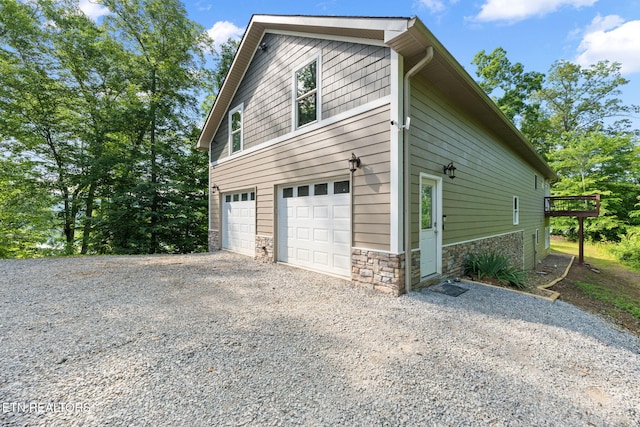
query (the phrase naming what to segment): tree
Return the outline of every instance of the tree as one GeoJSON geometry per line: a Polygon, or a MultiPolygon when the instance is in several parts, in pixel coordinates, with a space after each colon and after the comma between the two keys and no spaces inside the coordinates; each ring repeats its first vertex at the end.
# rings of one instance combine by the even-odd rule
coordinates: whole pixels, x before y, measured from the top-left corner
{"type": "MultiPolygon", "coordinates": [[[[123,135],[127,151],[126,160],[129,167],[117,168],[121,173],[104,198],[103,227],[115,238],[110,239],[106,232],[98,237],[102,247],[109,247],[116,252],[141,251],[152,253],[186,250],[186,246],[174,243],[172,236],[184,236],[185,231],[181,226],[192,227],[187,221],[176,221],[185,209],[194,208],[193,199],[206,199],[203,187],[187,190],[183,184],[196,172],[200,178],[207,173],[199,167],[192,168],[183,175],[185,167],[176,167],[186,158],[193,159],[193,132],[196,127],[197,95],[211,75],[204,66],[204,53],[212,43],[202,28],[188,19],[183,5],[179,1],[137,0],[104,0],[104,4],[113,14],[105,20],[112,32],[119,35],[129,55],[126,71],[137,86],[138,100],[129,112],[134,117],[130,122],[136,129],[123,135]],[[130,233],[131,222],[136,225],[136,233],[130,233]],[[127,219],[126,223],[121,221],[123,214],[127,219]]],[[[192,245],[189,250],[197,250],[206,246],[206,231],[199,245],[192,245]]],[[[201,186],[206,179],[199,178],[201,186]]],[[[202,210],[202,203],[196,204],[202,210]]]]}
{"type": "Polygon", "coordinates": [[[476,73],[481,79],[478,85],[489,94],[494,94],[493,99],[500,108],[510,120],[519,122],[528,116],[536,113],[540,106],[529,99],[531,95],[542,88],[542,84],[544,80],[544,74],[537,72],[524,72],[524,66],[520,63],[512,64],[506,57],[507,52],[499,46],[492,53],[487,55],[484,50],[477,53],[472,61],[477,67],[476,73]],[[500,96],[496,95],[498,91],[500,96]]]}
{"type": "Polygon", "coordinates": [[[207,115],[217,96],[222,86],[235,57],[235,55],[240,44],[240,41],[231,38],[220,45],[219,52],[215,52],[217,57],[215,70],[212,76],[211,83],[207,88],[207,95],[201,104],[201,109],[203,116],[207,115]]]}
{"type": "MultiPolygon", "coordinates": [[[[497,92],[500,96],[493,97],[508,117],[512,118],[541,154],[559,174],[560,178],[552,188],[552,195],[575,195],[599,193],[602,197],[601,216],[586,222],[586,234],[594,240],[616,240],[638,224],[636,203],[640,188],[640,174],[637,130],[631,128],[630,116],[639,112],[639,106],[626,105],[621,99],[621,88],[629,82],[620,75],[620,64],[603,61],[585,68],[567,61],[559,61],[553,64],[545,80],[540,73],[524,73],[522,64],[511,64],[502,48],[498,48],[488,56],[484,51],[479,52],[474,59],[481,86],[492,94],[497,92]]],[[[554,228],[569,235],[575,232],[574,218],[553,218],[554,228]]]]}
{"type": "MultiPolygon", "coordinates": [[[[629,165],[634,151],[634,144],[630,135],[609,136],[601,132],[563,134],[563,140],[556,145],[560,148],[549,154],[551,165],[562,177],[553,187],[554,195],[578,195],[601,194],[601,215],[588,221],[585,228],[586,235],[594,240],[617,240],[620,234],[624,234],[627,226],[631,225],[628,219],[628,211],[632,209],[638,189],[637,185],[627,183],[623,177],[626,173],[625,165],[629,165]]],[[[553,225],[574,237],[574,218],[556,218],[553,225]]]]}
{"type": "Polygon", "coordinates": [[[52,40],[52,26],[47,24],[42,9],[31,3],[21,3],[14,0],[0,0],[3,12],[0,16],[0,95],[0,138],[10,142],[11,151],[18,156],[23,155],[37,159],[43,178],[51,183],[52,190],[60,200],[62,227],[67,252],[73,252],[77,216],[81,205],[80,199],[83,188],[77,185],[77,179],[81,172],[74,160],[83,149],[81,143],[72,133],[77,109],[75,93],[67,84],[66,76],[57,60],[52,40]]]}
{"type": "Polygon", "coordinates": [[[55,253],[56,243],[51,237],[51,230],[55,225],[55,216],[52,208],[53,198],[45,183],[35,172],[37,169],[33,162],[23,159],[1,156],[0,161],[0,258],[24,258],[55,253]]]}
{"type": "Polygon", "coordinates": [[[538,102],[542,103],[550,122],[550,132],[557,136],[567,133],[578,132],[586,133],[594,131],[603,131],[613,134],[630,131],[631,124],[628,118],[633,114],[640,112],[640,107],[633,105],[625,105],[620,97],[622,86],[629,82],[620,75],[621,64],[615,62],[601,61],[589,67],[585,68],[567,61],[559,61],[553,64],[548,74],[546,85],[534,97],[538,102]]]}
{"type": "Polygon", "coordinates": [[[73,0],[20,2],[16,0],[0,0],[3,12],[0,16],[0,140],[7,141],[15,158],[34,159],[31,173],[44,183],[55,199],[50,204],[59,210],[67,254],[76,252],[77,232],[82,231],[80,253],[103,252],[127,253],[193,251],[206,248],[206,220],[198,226],[192,221],[206,215],[206,157],[194,151],[198,93],[210,79],[210,73],[204,66],[203,53],[211,43],[202,28],[187,19],[183,5],[177,1],[137,0],[105,0],[113,15],[99,25],[86,18],[73,0]]]}
{"type": "Polygon", "coordinates": [[[104,185],[109,170],[115,158],[109,150],[114,141],[113,135],[118,132],[123,123],[113,120],[119,109],[126,107],[122,100],[127,97],[128,81],[121,67],[129,60],[118,42],[109,36],[104,29],[97,26],[73,5],[67,4],[64,8],[54,7],[45,3],[44,9],[46,18],[53,24],[53,42],[55,53],[61,67],[69,76],[67,84],[74,90],[77,120],[73,121],[73,135],[82,142],[82,150],[74,160],[80,171],[77,181],[77,186],[82,189],[83,216],[82,221],[82,240],[80,253],[84,254],[88,253],[93,223],[93,215],[100,187],[104,185]]]}

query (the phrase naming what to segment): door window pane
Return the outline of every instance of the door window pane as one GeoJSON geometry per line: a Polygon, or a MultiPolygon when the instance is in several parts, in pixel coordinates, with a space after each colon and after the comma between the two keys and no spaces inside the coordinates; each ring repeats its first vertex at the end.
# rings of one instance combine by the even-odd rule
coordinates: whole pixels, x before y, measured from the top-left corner
{"type": "Polygon", "coordinates": [[[289,198],[293,197],[293,187],[288,187],[290,188],[284,188],[283,191],[283,198],[289,198]]]}
{"type": "Polygon", "coordinates": [[[307,185],[305,186],[299,186],[298,189],[298,197],[302,197],[310,195],[309,194],[309,186],[307,185]]]}
{"type": "Polygon", "coordinates": [[[433,186],[429,185],[425,185],[423,182],[421,201],[421,229],[425,230],[433,228],[433,219],[432,215],[433,209],[433,186]]]}

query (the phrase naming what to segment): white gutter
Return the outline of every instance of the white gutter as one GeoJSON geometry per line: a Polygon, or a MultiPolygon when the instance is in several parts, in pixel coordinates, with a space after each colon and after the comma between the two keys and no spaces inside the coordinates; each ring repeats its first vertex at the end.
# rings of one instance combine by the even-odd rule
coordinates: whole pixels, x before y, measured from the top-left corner
{"type": "Polygon", "coordinates": [[[412,267],[411,228],[410,200],[411,202],[411,174],[409,133],[410,121],[410,79],[427,65],[433,59],[433,46],[427,47],[426,56],[410,69],[404,76],[403,88],[404,92],[403,99],[403,106],[405,121],[402,127],[404,131],[403,138],[403,151],[404,159],[403,164],[404,186],[404,235],[405,257],[405,292],[410,292],[412,285],[412,267]]]}

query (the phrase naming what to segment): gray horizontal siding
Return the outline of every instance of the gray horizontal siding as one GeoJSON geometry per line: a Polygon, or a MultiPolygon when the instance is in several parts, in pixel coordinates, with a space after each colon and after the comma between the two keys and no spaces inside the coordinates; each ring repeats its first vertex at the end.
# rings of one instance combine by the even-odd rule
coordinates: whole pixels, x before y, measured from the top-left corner
{"type": "MultiPolygon", "coordinates": [[[[222,193],[253,187],[257,188],[256,201],[257,235],[275,236],[275,188],[282,184],[318,181],[324,179],[349,178],[348,160],[353,151],[362,159],[362,167],[355,172],[353,186],[354,242],[355,246],[381,250],[389,250],[390,212],[390,180],[389,127],[390,113],[387,105],[331,125],[279,143],[267,148],[210,167],[210,181],[218,185],[222,193]]],[[[219,203],[211,203],[211,229],[220,229],[219,203]]]]}
{"type": "Polygon", "coordinates": [[[525,237],[525,267],[533,267],[533,247],[531,240],[536,228],[540,230],[539,253],[545,248],[543,236],[545,220],[543,210],[544,188],[540,177],[538,189],[534,188],[535,176],[538,172],[519,156],[504,142],[499,140],[480,123],[446,101],[445,97],[434,88],[416,80],[412,87],[412,152],[412,215],[415,220],[412,226],[412,245],[418,247],[419,172],[423,172],[443,177],[443,215],[447,216],[443,236],[444,245],[522,230],[525,237]],[[442,167],[451,161],[456,165],[456,178],[452,180],[443,175],[442,167]],[[518,225],[513,225],[513,196],[518,196],[520,203],[520,220],[518,225]]]}
{"type": "MultiPolygon", "coordinates": [[[[292,121],[293,103],[292,96],[293,72],[313,57],[321,56],[321,80],[322,119],[326,119],[381,98],[390,94],[390,50],[385,47],[276,34],[265,34],[263,41],[267,47],[267,51],[257,51],[230,105],[232,109],[244,102],[243,148],[247,149],[276,138],[283,136],[292,131],[292,121]]],[[[210,160],[218,160],[228,156],[228,117],[224,117],[211,145],[210,160]]]]}

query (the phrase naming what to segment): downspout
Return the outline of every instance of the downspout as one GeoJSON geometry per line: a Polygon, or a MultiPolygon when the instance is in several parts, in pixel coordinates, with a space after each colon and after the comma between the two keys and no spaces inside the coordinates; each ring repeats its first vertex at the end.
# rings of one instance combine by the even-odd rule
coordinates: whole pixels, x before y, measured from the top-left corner
{"type": "Polygon", "coordinates": [[[410,125],[410,79],[427,65],[433,59],[433,46],[427,47],[426,56],[410,69],[404,76],[403,89],[403,110],[405,122],[402,127],[403,131],[403,174],[404,182],[403,186],[404,196],[404,221],[405,271],[405,292],[410,292],[412,287],[412,267],[411,228],[411,207],[410,203],[411,199],[411,177],[409,129],[410,125]]]}

